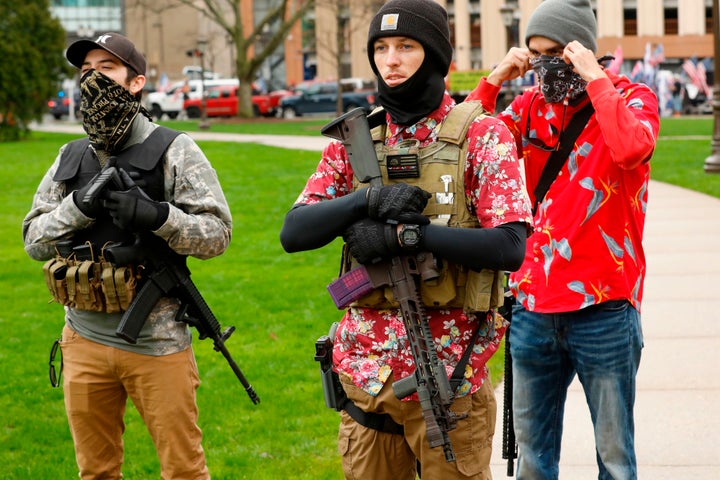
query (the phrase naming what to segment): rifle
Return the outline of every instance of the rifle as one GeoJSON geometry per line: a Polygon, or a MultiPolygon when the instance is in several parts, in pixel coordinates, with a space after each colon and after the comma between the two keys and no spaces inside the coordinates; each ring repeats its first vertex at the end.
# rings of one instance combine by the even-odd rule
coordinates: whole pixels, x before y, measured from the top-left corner
{"type": "Polygon", "coordinates": [[[514,461],[517,457],[518,449],[515,436],[512,403],[513,374],[512,376],[512,359],[510,349],[510,331],[512,320],[512,307],[514,299],[510,291],[506,291],[504,299],[504,303],[499,312],[510,324],[505,333],[504,371],[503,392],[503,428],[502,451],[502,458],[507,460],[507,468],[506,473],[508,477],[514,477],[514,461]]]}
{"type": "MultiPolygon", "coordinates": [[[[345,308],[353,301],[375,288],[386,286],[392,287],[395,299],[399,304],[416,368],[413,375],[394,382],[393,389],[396,397],[401,399],[417,391],[425,422],[427,438],[431,448],[442,446],[447,462],[455,461],[455,456],[448,433],[457,426],[457,421],[465,417],[450,410],[454,395],[444,365],[438,358],[433,338],[419,292],[419,281],[436,277],[435,262],[430,252],[420,252],[414,255],[403,255],[373,264],[358,267],[348,272],[330,285],[328,289],[338,308],[345,308]]],[[[321,129],[323,135],[342,141],[348,154],[354,173],[361,183],[368,183],[372,186],[382,186],[382,176],[372,140],[366,115],[362,108],[356,108],[334,120],[321,129]]]]}
{"type": "MultiPolygon", "coordinates": [[[[261,401],[224,344],[236,328],[232,325],[222,332],[218,321],[190,277],[190,272],[186,265],[186,257],[175,252],[159,237],[148,233],[137,235],[134,245],[112,244],[103,249],[105,259],[115,265],[126,265],[132,263],[148,265],[150,272],[138,294],[123,315],[116,331],[116,335],[131,344],[135,344],[146,319],[162,296],[171,296],[180,300],[180,307],[175,317],[176,321],[185,323],[197,329],[200,341],[210,337],[213,341],[214,349],[222,354],[245,389],[254,405],[261,401]]],[[[104,190],[111,182],[123,189],[138,188],[139,194],[145,195],[143,191],[137,187],[127,173],[111,166],[106,168],[94,179],[95,183],[89,190],[83,201],[90,202],[104,190]]]]}

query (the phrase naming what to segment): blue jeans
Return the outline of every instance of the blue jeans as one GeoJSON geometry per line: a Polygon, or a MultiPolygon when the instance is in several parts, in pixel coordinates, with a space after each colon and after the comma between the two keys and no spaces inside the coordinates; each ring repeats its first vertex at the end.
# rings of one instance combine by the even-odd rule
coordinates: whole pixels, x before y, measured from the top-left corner
{"type": "Polygon", "coordinates": [[[634,444],[634,409],[636,378],[643,342],[639,312],[626,301],[610,301],[574,312],[545,314],[527,311],[519,304],[514,305],[509,337],[512,358],[514,427],[519,451],[517,479],[530,480],[549,480],[558,478],[564,408],[568,388],[576,373],[583,387],[594,429],[597,462],[600,480],[612,479],[616,480],[637,479],[637,471],[634,444]]]}

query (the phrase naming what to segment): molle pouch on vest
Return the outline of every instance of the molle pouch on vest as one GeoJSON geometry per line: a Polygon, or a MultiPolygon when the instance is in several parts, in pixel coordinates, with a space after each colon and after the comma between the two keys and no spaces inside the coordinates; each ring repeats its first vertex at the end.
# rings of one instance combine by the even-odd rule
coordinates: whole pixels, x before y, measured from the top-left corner
{"type": "Polygon", "coordinates": [[[68,270],[68,288],[69,292],[74,298],[75,308],[83,310],[103,312],[104,308],[101,281],[101,274],[100,263],[89,260],[83,260],[76,267],[68,270]]]}
{"type": "Polygon", "coordinates": [[[504,301],[504,272],[486,269],[479,271],[470,270],[467,274],[467,279],[465,289],[465,298],[463,307],[466,312],[484,312],[498,307],[502,305],[504,301]]]}
{"type": "Polygon", "coordinates": [[[458,291],[456,287],[457,270],[454,264],[450,264],[443,268],[438,268],[439,274],[437,278],[430,280],[426,280],[421,283],[420,291],[422,299],[424,305],[430,308],[443,307],[450,306],[456,298],[458,291]]]}
{"type": "Polygon", "coordinates": [[[63,305],[70,305],[71,303],[69,298],[66,277],[69,266],[72,266],[72,260],[68,260],[62,257],[58,256],[47,261],[43,266],[43,270],[47,287],[52,296],[52,300],[63,305]]]}
{"type": "Polygon", "coordinates": [[[105,303],[106,312],[111,313],[122,312],[126,311],[135,296],[136,290],[136,280],[132,266],[118,267],[114,267],[110,262],[101,262],[101,271],[102,291],[105,303]]]}

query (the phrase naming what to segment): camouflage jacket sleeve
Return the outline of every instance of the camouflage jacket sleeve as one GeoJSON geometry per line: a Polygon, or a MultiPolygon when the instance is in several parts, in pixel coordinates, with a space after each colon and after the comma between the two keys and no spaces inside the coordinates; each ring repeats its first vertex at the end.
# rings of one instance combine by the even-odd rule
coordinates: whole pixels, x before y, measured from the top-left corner
{"type": "MultiPolygon", "coordinates": [[[[168,220],[154,233],[167,241],[170,247],[178,253],[204,259],[222,254],[228,246],[231,236],[232,223],[230,210],[214,169],[196,143],[188,135],[180,134],[167,149],[164,165],[164,184],[165,198],[170,204],[168,220]]],[[[60,154],[43,178],[34,197],[31,209],[23,221],[22,232],[26,251],[31,258],[44,261],[55,255],[54,244],[59,240],[71,237],[73,232],[88,227],[93,220],[85,216],[76,206],[71,195],[66,195],[64,183],[54,182],[53,176],[58,167],[60,154]]]]}
{"type": "Polygon", "coordinates": [[[232,222],[230,210],[217,176],[216,172],[197,144],[188,135],[180,134],[167,149],[164,166],[165,188],[165,198],[171,204],[167,221],[154,233],[167,241],[170,247],[178,253],[202,259],[212,258],[223,253],[229,244],[231,238],[232,222]]]}
{"type": "Polygon", "coordinates": [[[41,181],[34,196],[31,209],[24,219],[22,226],[22,232],[26,253],[35,260],[47,260],[55,255],[55,243],[59,240],[71,237],[73,232],[88,227],[93,220],[85,216],[75,204],[71,195],[65,195],[65,183],[53,181],[53,177],[58,167],[61,155],[65,147],[63,146],[54,162],[41,181]]]}

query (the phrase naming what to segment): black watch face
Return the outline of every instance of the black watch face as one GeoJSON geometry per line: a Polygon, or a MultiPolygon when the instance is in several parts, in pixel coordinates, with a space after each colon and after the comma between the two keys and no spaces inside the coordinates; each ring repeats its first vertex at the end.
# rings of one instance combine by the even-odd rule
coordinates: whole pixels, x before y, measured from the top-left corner
{"type": "Polygon", "coordinates": [[[419,240],[419,233],[417,229],[405,229],[402,233],[402,237],[404,245],[412,246],[417,244],[419,240]]]}

